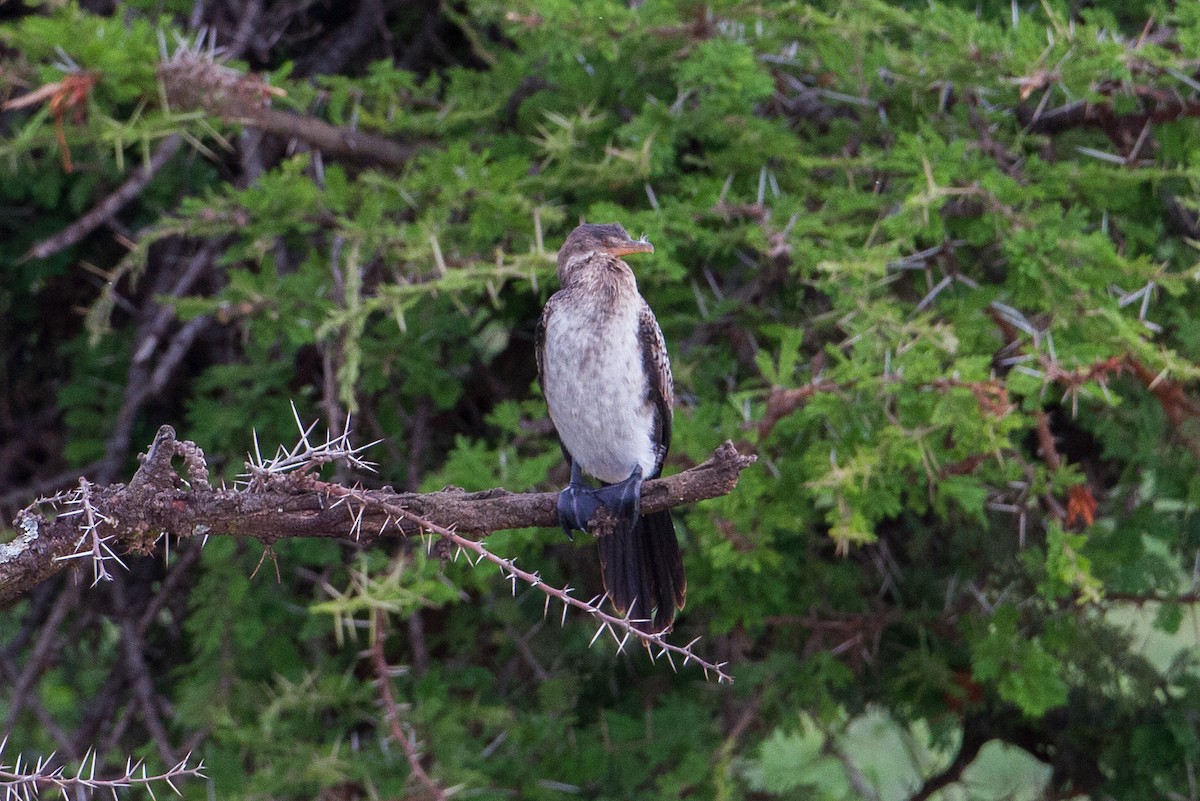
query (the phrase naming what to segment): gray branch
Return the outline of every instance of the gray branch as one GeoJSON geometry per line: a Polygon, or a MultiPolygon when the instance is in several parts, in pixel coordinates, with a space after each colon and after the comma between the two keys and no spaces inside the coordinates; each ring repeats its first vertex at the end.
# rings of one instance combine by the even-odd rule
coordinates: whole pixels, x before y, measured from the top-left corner
{"type": "MultiPolygon", "coordinates": [[[[361,506],[338,500],[337,488],[304,471],[267,475],[247,489],[209,489],[203,453],[194,443],[177,440],[173,428],[163,425],[129,484],[91,485],[87,496],[97,534],[112,549],[144,553],[152,551],[163,534],[177,538],[211,535],[249,537],[268,545],[284,539],[308,536],[366,543],[384,537],[420,535],[414,522],[391,518],[378,509],[391,505],[432,523],[478,539],[496,530],[529,527],[557,527],[556,492],[514,493],[500,488],[473,493],[454,488],[432,493],[398,493],[388,489],[364,490],[362,495],[380,503],[361,506]],[[171,462],[181,459],[186,482],[171,462]]],[[[46,502],[28,507],[15,519],[16,539],[0,546],[0,605],[11,601],[74,562],[83,532],[81,515],[73,515],[61,505],[46,502]]],[[[755,455],[741,455],[730,441],[725,443],[705,462],[676,475],[645,482],[641,510],[648,513],[724,495],[733,490],[742,471],[756,460],[755,455]]]]}

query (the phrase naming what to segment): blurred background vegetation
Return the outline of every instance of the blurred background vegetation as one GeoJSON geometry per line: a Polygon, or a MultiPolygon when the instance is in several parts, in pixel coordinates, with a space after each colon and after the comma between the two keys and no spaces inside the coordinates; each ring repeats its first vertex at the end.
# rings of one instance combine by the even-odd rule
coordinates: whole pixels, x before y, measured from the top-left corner
{"type": "MultiPolygon", "coordinates": [[[[432,782],[462,798],[884,799],[1198,799],[1200,492],[1200,4],[1165,0],[1002,2],[652,2],[315,0],[0,2],[0,542],[21,506],[78,481],[126,481],[160,423],[173,423],[231,481],[256,435],[268,449],[296,438],[290,405],[340,431],[349,413],[380,475],[331,475],[404,489],[559,489],[567,480],[534,378],[533,325],[554,284],[553,251],[579,219],[619,222],[657,247],[633,266],[669,341],[679,396],[669,474],[701,461],[727,437],[760,457],[732,495],[677,513],[689,579],[688,603],[672,638],[731,665],[732,687],[613,648],[585,619],[543,620],[542,599],[489,570],[427,558],[419,543],[278,542],[264,565],[262,547],[215,536],[138,558],[106,584],[60,575],[0,614],[0,714],[10,751],[78,761],[90,747],[118,774],[129,754],[162,768],[193,749],[211,778],[181,784],[186,798],[429,798],[389,733],[365,651],[371,610],[384,610],[394,691],[432,782]]],[[[588,597],[600,588],[593,543],[533,529],[493,535],[489,547],[588,597]]]]}

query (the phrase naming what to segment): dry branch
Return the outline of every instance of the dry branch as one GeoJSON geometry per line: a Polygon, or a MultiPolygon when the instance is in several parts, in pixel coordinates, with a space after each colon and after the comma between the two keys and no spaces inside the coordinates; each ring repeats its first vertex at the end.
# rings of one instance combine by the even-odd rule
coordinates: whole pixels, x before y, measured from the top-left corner
{"type": "Polygon", "coordinates": [[[327,155],[393,167],[402,167],[426,145],[397,142],[387,137],[347,127],[339,127],[313,116],[281,111],[270,107],[269,99],[285,93],[252,74],[244,74],[220,63],[202,47],[202,41],[195,47],[182,47],[172,56],[161,63],[158,72],[171,107],[177,110],[202,110],[229,122],[244,124],[289,139],[299,139],[327,155]]]}
{"type": "MultiPolygon", "coordinates": [[[[90,486],[87,501],[97,525],[96,532],[112,548],[146,553],[164,535],[179,538],[212,535],[251,537],[268,545],[286,538],[315,537],[367,542],[386,536],[412,536],[422,530],[413,517],[478,538],[496,530],[529,527],[557,527],[556,493],[514,493],[499,489],[471,493],[452,488],[429,494],[397,493],[388,489],[355,491],[373,503],[361,505],[337,502],[344,488],[322,482],[306,472],[271,474],[246,489],[208,489],[203,453],[192,442],[178,441],[172,427],[163,425],[129,485],[90,486]],[[399,520],[383,510],[402,507],[412,516],[399,520]],[[185,482],[171,462],[177,456],[184,462],[185,482]]],[[[29,506],[16,517],[17,538],[0,546],[0,604],[13,600],[66,567],[66,559],[76,553],[81,533],[79,516],[62,507],[80,503],[72,496],[29,506]]],[[[727,441],[704,463],[679,474],[645,483],[642,504],[645,513],[725,495],[735,487],[740,473],[756,459],[742,455],[727,441]]]]}
{"type": "MultiPolygon", "coordinates": [[[[118,212],[136,198],[180,149],[183,139],[180,134],[176,133],[168,136],[157,146],[144,166],[134,172],[115,190],[73,223],[51,236],[35,244],[26,255],[26,259],[45,259],[78,243],[102,225],[112,220],[118,212]]],[[[225,54],[230,58],[239,57],[244,51],[248,38],[248,30],[261,11],[261,2],[251,3],[245,12],[232,45],[225,54]]]]}
{"type": "Polygon", "coordinates": [[[1126,113],[1119,113],[1113,103],[1081,100],[1040,112],[1024,104],[1017,107],[1017,116],[1021,123],[1034,133],[1057,134],[1078,127],[1088,126],[1102,129],[1115,140],[1119,132],[1126,137],[1131,136],[1133,131],[1139,131],[1148,123],[1156,124],[1176,121],[1184,118],[1200,116],[1200,101],[1145,87],[1134,87],[1134,93],[1146,103],[1144,108],[1126,113]]]}
{"type": "Polygon", "coordinates": [[[26,255],[26,259],[46,259],[78,243],[102,225],[109,221],[124,207],[133,201],[179,150],[182,140],[178,134],[171,134],[159,144],[143,167],[134,171],[120,186],[77,220],[58,232],[34,245],[26,255]]]}
{"type": "Polygon", "coordinates": [[[9,738],[6,734],[0,741],[0,788],[5,799],[21,799],[35,801],[45,792],[56,791],[66,798],[76,797],[85,798],[107,793],[117,800],[117,791],[141,786],[154,798],[152,785],[158,783],[166,784],[179,795],[174,783],[185,778],[205,778],[203,761],[193,765],[190,754],[161,773],[150,774],[144,761],[130,759],[122,772],[115,776],[97,777],[97,766],[102,764],[97,751],[89,750],[78,764],[74,773],[69,772],[65,764],[56,764],[55,756],[26,760],[18,753],[12,764],[2,761],[9,738]]]}
{"type": "Polygon", "coordinates": [[[370,656],[376,675],[378,691],[383,708],[385,721],[393,740],[401,746],[409,765],[411,775],[433,801],[446,801],[448,795],[428,774],[422,765],[415,739],[405,728],[400,707],[391,688],[393,672],[387,663],[384,651],[385,627],[385,611],[377,608],[372,616],[372,645],[370,649],[370,656]]]}

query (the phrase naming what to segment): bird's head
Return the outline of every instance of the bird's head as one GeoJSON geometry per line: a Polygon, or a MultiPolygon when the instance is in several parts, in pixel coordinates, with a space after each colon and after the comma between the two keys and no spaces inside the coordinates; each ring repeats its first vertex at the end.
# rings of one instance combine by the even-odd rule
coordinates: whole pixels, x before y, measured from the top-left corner
{"type": "Polygon", "coordinates": [[[581,224],[569,234],[558,254],[557,271],[560,282],[565,284],[569,274],[575,266],[586,261],[596,254],[605,254],[615,258],[619,258],[634,253],[654,253],[654,247],[644,239],[634,240],[619,223],[608,224],[581,224]]]}

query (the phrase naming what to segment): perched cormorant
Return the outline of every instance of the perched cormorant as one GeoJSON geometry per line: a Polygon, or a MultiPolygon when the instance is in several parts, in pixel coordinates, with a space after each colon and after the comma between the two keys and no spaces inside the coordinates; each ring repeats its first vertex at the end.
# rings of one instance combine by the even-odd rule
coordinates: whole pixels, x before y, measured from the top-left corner
{"type": "Polygon", "coordinates": [[[640,515],[641,483],[659,475],[670,444],[673,414],[673,381],[663,336],[651,309],[639,293],[633,272],[621,256],[654,251],[649,241],[632,239],[620,224],[584,224],[571,231],[557,257],[557,274],[562,287],[546,303],[537,331],[538,376],[571,473],[570,485],[558,496],[558,513],[564,529],[586,531],[593,514],[603,505],[614,518],[613,532],[598,537],[604,586],[614,606],[644,631],[667,631],[684,602],[686,585],[681,556],[669,510],[640,515]],[[595,490],[583,483],[583,472],[599,480],[604,485],[595,490]]]}

